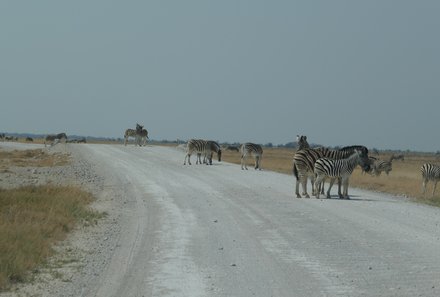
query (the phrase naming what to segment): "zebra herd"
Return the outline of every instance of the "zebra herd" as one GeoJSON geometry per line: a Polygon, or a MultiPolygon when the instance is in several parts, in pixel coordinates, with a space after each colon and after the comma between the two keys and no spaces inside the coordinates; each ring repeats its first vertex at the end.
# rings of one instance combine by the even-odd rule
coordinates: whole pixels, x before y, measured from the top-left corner
{"type": "MultiPolygon", "coordinates": [[[[297,198],[305,197],[311,198],[307,191],[307,181],[310,177],[312,189],[312,195],[319,199],[324,192],[324,183],[326,178],[329,178],[329,184],[326,194],[326,198],[331,198],[330,193],[332,187],[335,181],[338,180],[338,195],[340,199],[350,199],[348,193],[349,179],[356,167],[360,166],[363,172],[379,177],[382,171],[388,175],[392,168],[392,161],[397,159],[404,160],[404,155],[392,155],[389,160],[381,160],[377,158],[369,156],[367,147],[360,145],[347,146],[337,150],[332,150],[324,147],[314,148],[310,148],[305,135],[297,135],[297,144],[298,148],[293,158],[292,172],[296,179],[295,193],[297,198]],[[300,183],[303,190],[302,195],[299,192],[300,183]]],[[[217,142],[209,140],[197,139],[192,139],[187,142],[184,164],[192,165],[190,159],[192,154],[197,154],[196,164],[207,164],[212,165],[213,153],[217,154],[219,163],[221,160],[221,147],[217,142]]],[[[261,169],[261,161],[263,153],[263,149],[261,145],[247,142],[237,147],[227,146],[225,150],[238,151],[241,155],[241,170],[247,169],[246,159],[249,155],[255,159],[255,169],[261,169]]],[[[440,180],[440,166],[426,163],[421,168],[423,180],[422,189],[424,195],[428,181],[434,181],[433,196],[435,191],[437,182],[440,180]]]]}

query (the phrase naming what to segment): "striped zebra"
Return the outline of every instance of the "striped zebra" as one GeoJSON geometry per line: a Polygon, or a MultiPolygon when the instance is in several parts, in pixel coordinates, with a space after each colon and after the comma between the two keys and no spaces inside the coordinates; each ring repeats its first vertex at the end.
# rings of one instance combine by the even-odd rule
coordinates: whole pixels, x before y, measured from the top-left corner
{"type": "Polygon", "coordinates": [[[295,193],[298,199],[302,197],[299,192],[299,184],[301,183],[303,191],[302,195],[308,198],[310,197],[307,191],[307,180],[310,175],[312,187],[312,194],[316,196],[315,188],[315,184],[314,167],[316,160],[324,157],[334,159],[342,159],[346,158],[352,154],[356,150],[360,150],[363,154],[368,155],[368,149],[364,146],[355,145],[357,146],[348,146],[343,148],[339,150],[331,150],[323,147],[311,149],[311,148],[300,150],[296,152],[293,158],[293,173],[296,178],[296,182],[295,193]]]}
{"type": "Polygon", "coordinates": [[[321,158],[316,161],[314,165],[314,172],[316,175],[315,188],[317,189],[316,196],[319,200],[320,191],[320,187],[322,184],[325,177],[329,177],[331,178],[329,187],[327,191],[327,198],[330,198],[330,191],[333,184],[336,178],[340,181],[338,189],[338,194],[341,199],[349,199],[348,193],[348,189],[349,179],[354,170],[357,165],[359,165],[367,171],[369,170],[369,162],[368,155],[360,151],[356,150],[347,158],[341,159],[321,158]],[[344,189],[341,195],[341,182],[344,189]]]}
{"type": "Polygon", "coordinates": [[[378,159],[377,159],[373,161],[371,165],[371,172],[370,170],[371,175],[380,176],[382,172],[385,172],[388,176],[389,174],[389,172],[392,171],[392,159],[389,160],[389,161],[378,159]]]}
{"type": "Polygon", "coordinates": [[[260,145],[252,143],[245,143],[240,146],[241,160],[241,167],[242,171],[245,167],[246,170],[248,170],[246,162],[247,156],[250,155],[254,157],[255,161],[255,169],[257,169],[261,170],[261,162],[263,151],[262,147],[260,145]]]}
{"type": "Polygon", "coordinates": [[[140,145],[140,138],[139,136],[142,130],[143,130],[143,126],[142,126],[137,123],[136,124],[136,129],[126,129],[125,133],[124,134],[124,144],[126,147],[129,137],[131,137],[135,138],[135,145],[138,144],[140,145]]]}
{"type": "Polygon", "coordinates": [[[222,152],[220,145],[216,142],[214,141],[207,141],[208,143],[210,153],[206,156],[207,158],[207,160],[206,161],[210,164],[208,165],[212,165],[212,162],[213,154],[216,153],[218,158],[218,162],[221,162],[221,158],[222,152]]]}
{"type": "Polygon", "coordinates": [[[310,147],[307,141],[307,136],[301,135],[297,135],[297,145],[298,149],[296,150],[302,150],[310,147]]]}
{"type": "Polygon", "coordinates": [[[436,188],[437,183],[440,179],[440,166],[428,163],[424,163],[421,168],[422,178],[422,194],[425,195],[426,189],[426,188],[428,181],[433,181],[434,183],[432,194],[432,198],[434,196],[436,188]]]}
{"type": "MultiPolygon", "coordinates": [[[[191,165],[190,158],[193,153],[196,153],[196,164],[202,164],[201,155],[205,156],[203,157],[211,156],[212,149],[211,148],[212,143],[209,143],[208,141],[200,139],[190,139],[187,144],[187,153],[184,160],[184,165],[186,165],[186,160],[188,160],[188,164],[191,165]]],[[[220,157],[221,155],[221,149],[220,151],[220,157]]]]}
{"type": "Polygon", "coordinates": [[[139,141],[138,141],[139,146],[145,146],[147,142],[147,139],[149,139],[148,135],[148,131],[145,129],[141,129],[138,133],[139,141]]]}
{"type": "Polygon", "coordinates": [[[67,137],[66,133],[62,132],[64,133],[52,134],[50,134],[45,137],[44,142],[45,147],[46,147],[48,142],[50,142],[51,147],[52,146],[59,142],[63,140],[66,142],[67,141],[67,137]]]}

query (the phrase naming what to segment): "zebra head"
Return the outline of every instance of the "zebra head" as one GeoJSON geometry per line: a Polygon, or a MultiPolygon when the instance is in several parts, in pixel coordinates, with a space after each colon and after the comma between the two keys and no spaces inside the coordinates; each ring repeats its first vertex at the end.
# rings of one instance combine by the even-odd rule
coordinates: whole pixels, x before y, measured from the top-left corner
{"type": "Polygon", "coordinates": [[[355,155],[356,153],[359,157],[359,164],[364,171],[369,172],[371,163],[370,159],[368,155],[368,150],[362,149],[355,149],[355,155]]]}
{"type": "Polygon", "coordinates": [[[298,150],[302,150],[303,149],[308,148],[310,147],[307,141],[307,136],[303,135],[297,135],[297,142],[298,150]]]}
{"type": "Polygon", "coordinates": [[[144,126],[140,125],[137,123],[136,124],[136,132],[139,133],[141,132],[144,126]]]}

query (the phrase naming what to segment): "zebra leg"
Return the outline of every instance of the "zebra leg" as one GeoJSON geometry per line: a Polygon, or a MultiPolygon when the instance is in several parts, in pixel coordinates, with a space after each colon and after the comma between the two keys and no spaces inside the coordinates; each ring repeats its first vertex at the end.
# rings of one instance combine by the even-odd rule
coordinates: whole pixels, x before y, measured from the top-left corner
{"type": "Polygon", "coordinates": [[[343,199],[350,199],[348,195],[348,189],[349,181],[348,177],[344,177],[342,178],[343,192],[343,199]]]}
{"type": "Polygon", "coordinates": [[[341,184],[342,182],[340,177],[338,177],[338,195],[340,199],[344,199],[343,198],[341,191],[341,184]]]}
{"type": "Polygon", "coordinates": [[[301,198],[301,196],[299,192],[300,177],[298,177],[297,179],[296,177],[296,182],[295,193],[297,198],[301,198]]]}
{"type": "Polygon", "coordinates": [[[255,156],[255,169],[256,171],[259,167],[259,157],[257,156],[255,156]]]}
{"type": "Polygon", "coordinates": [[[318,175],[316,178],[314,188],[315,186],[316,192],[316,198],[319,199],[320,197],[320,192],[321,182],[322,184],[325,177],[321,175],[318,175]]]}
{"type": "Polygon", "coordinates": [[[438,181],[437,178],[434,182],[433,192],[432,193],[432,197],[434,197],[434,192],[435,194],[436,186],[438,181]]]}
{"type": "Polygon", "coordinates": [[[246,170],[248,170],[246,162],[246,156],[243,156],[242,154],[241,161],[241,165],[242,171],[245,167],[246,170]],[[244,168],[243,169],[243,165],[244,163],[244,168]]]}
{"type": "Polygon", "coordinates": [[[191,154],[189,153],[185,156],[184,165],[186,165],[186,161],[188,158],[188,164],[191,165],[190,158],[191,154]]]}
{"type": "Polygon", "coordinates": [[[427,179],[424,179],[422,183],[422,195],[425,196],[427,181],[427,179]]]}
{"type": "MultiPolygon", "coordinates": [[[[335,178],[330,178],[330,180],[326,196],[327,199],[330,199],[331,197],[330,192],[335,180],[335,178]]],[[[340,191],[340,186],[339,189],[340,191]]]]}
{"type": "Polygon", "coordinates": [[[307,192],[307,178],[308,178],[307,174],[301,177],[301,182],[303,190],[303,191],[302,195],[306,198],[310,198],[309,194],[307,192]]]}
{"type": "MultiPolygon", "coordinates": [[[[325,183],[325,178],[324,178],[321,184],[321,192],[320,193],[324,195],[325,191],[324,187],[325,183]]],[[[329,198],[328,196],[327,198],[329,198]]]]}

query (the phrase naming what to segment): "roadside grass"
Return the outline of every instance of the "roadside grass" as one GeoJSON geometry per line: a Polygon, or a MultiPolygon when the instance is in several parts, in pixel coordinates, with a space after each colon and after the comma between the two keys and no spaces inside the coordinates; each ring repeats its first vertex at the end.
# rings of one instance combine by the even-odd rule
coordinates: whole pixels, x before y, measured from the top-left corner
{"type": "Polygon", "coordinates": [[[75,187],[59,187],[46,185],[37,187],[31,186],[7,190],[0,189],[0,290],[5,290],[13,283],[27,280],[31,271],[44,262],[47,257],[53,254],[52,246],[57,242],[65,238],[66,234],[73,229],[78,222],[85,224],[96,224],[98,219],[104,215],[86,207],[93,199],[92,195],[75,187]]]}
{"type": "Polygon", "coordinates": [[[67,165],[70,161],[70,156],[65,153],[48,153],[41,149],[33,149],[29,150],[16,150],[10,151],[0,150],[0,170],[7,170],[10,166],[22,167],[45,167],[60,166],[67,165]]]}
{"type": "MultiPolygon", "coordinates": [[[[350,186],[375,191],[408,197],[416,201],[426,203],[431,205],[440,206],[440,184],[434,197],[432,197],[432,190],[433,186],[432,182],[428,183],[425,198],[421,193],[422,182],[420,168],[425,163],[429,163],[440,164],[440,160],[438,160],[434,154],[422,154],[410,153],[405,155],[405,161],[394,160],[392,164],[393,169],[388,176],[384,173],[378,177],[367,174],[362,174],[360,168],[357,168],[350,179],[350,186]]],[[[292,175],[292,196],[294,195],[295,187],[295,179],[292,174],[292,162],[295,151],[294,149],[280,148],[263,148],[264,151],[261,163],[263,170],[269,170],[292,175]]],[[[222,151],[222,160],[240,165],[240,152],[222,151]]],[[[389,160],[391,154],[387,153],[382,153],[378,156],[374,156],[384,160],[389,160]]],[[[253,168],[254,162],[253,158],[247,157],[248,168],[253,168]]],[[[310,192],[310,180],[307,188],[310,192]]],[[[337,185],[331,191],[337,191],[337,185]]]]}
{"type": "MultiPolygon", "coordinates": [[[[48,257],[54,253],[53,247],[55,243],[65,238],[68,232],[72,230],[76,224],[93,225],[106,214],[91,210],[88,206],[93,200],[92,195],[76,187],[64,186],[44,185],[40,186],[31,186],[9,189],[0,189],[0,291],[6,290],[14,283],[30,280],[32,271],[45,262],[48,257]]],[[[70,163],[70,155],[65,153],[48,153],[40,149],[20,150],[8,151],[0,150],[0,179],[2,173],[10,173],[13,167],[50,167],[66,165],[70,163]]]]}

